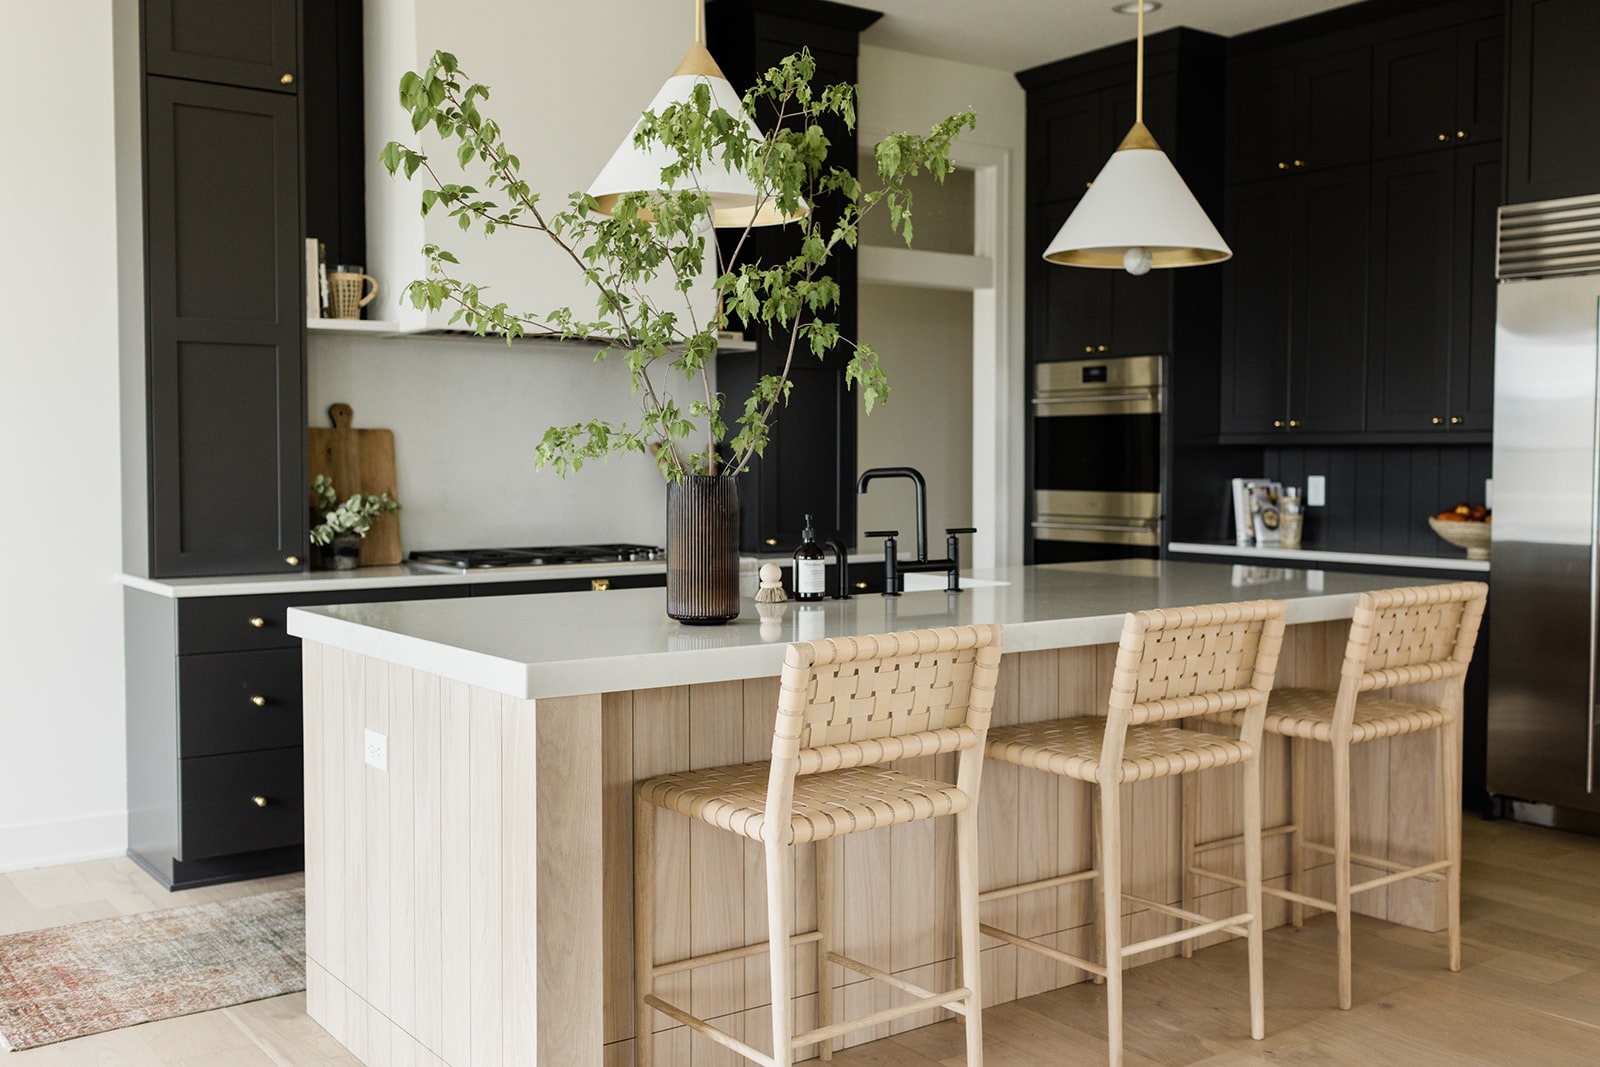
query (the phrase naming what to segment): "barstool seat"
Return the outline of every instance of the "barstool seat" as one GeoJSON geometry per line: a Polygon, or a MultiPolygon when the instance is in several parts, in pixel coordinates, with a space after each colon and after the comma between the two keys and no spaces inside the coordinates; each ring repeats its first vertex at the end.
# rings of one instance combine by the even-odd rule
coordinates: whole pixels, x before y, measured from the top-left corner
{"type": "MultiPolygon", "coordinates": [[[[1010,726],[992,734],[987,751],[992,759],[1089,782],[1098,780],[1107,720],[1096,715],[1010,726]]],[[[1239,739],[1165,726],[1142,726],[1128,731],[1121,763],[1121,782],[1128,783],[1166,777],[1243,762],[1254,754],[1250,746],[1239,739]]]]}
{"type": "MultiPolygon", "coordinates": [[[[1282,688],[1274,691],[1265,721],[1265,730],[1270,733],[1327,743],[1332,741],[1336,715],[1337,694],[1331,691],[1303,688],[1282,688]]],[[[1445,708],[1425,706],[1387,699],[1363,698],[1356,706],[1352,719],[1350,742],[1357,743],[1440,728],[1453,720],[1453,714],[1445,708]]],[[[1243,713],[1225,713],[1206,717],[1237,726],[1243,723],[1243,713]]]]}

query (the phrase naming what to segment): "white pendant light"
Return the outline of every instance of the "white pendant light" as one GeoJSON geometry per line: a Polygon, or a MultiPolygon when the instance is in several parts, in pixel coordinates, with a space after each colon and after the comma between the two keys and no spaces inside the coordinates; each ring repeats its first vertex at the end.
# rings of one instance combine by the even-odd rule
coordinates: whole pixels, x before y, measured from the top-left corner
{"type": "MultiPolygon", "coordinates": [[[[683,177],[683,188],[696,188],[709,194],[713,227],[734,227],[785,223],[804,216],[808,207],[802,202],[798,213],[785,215],[771,196],[759,199],[754,184],[743,174],[713,163],[710,167],[683,177]]],[[[689,102],[695,85],[705,84],[711,93],[713,107],[742,118],[752,139],[760,139],[762,135],[742,110],[742,100],[706,49],[703,0],[696,0],[695,41],[680,64],[651,101],[648,110],[659,115],[670,104],[689,102]]],[[[662,189],[662,169],[674,162],[674,155],[657,143],[642,149],[634,145],[634,130],[630,131],[587,191],[605,214],[611,214],[625,193],[662,189]]]]}
{"type": "Polygon", "coordinates": [[[1143,123],[1144,5],[1138,6],[1136,122],[1044,252],[1044,258],[1051,263],[1083,267],[1120,268],[1137,275],[1152,269],[1216,263],[1230,258],[1231,251],[1143,123]]]}

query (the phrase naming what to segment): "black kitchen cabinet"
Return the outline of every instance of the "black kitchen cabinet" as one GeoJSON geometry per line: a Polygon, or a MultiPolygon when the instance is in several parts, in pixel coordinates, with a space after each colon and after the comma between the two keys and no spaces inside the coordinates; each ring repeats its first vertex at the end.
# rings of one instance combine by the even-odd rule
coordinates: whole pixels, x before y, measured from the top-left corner
{"type": "Polygon", "coordinates": [[[1511,0],[1508,15],[1507,115],[1505,137],[1506,203],[1520,203],[1600,193],[1600,112],[1594,105],[1594,63],[1600,52],[1600,7],[1591,0],[1511,0]]]}
{"type": "Polygon", "coordinates": [[[1350,434],[1362,431],[1366,339],[1368,167],[1352,166],[1236,186],[1229,190],[1226,237],[1236,257],[1222,266],[1225,287],[1220,432],[1225,437],[1261,438],[1350,434]]]}
{"type": "MultiPolygon", "coordinates": [[[[777,409],[766,450],[739,479],[742,550],[755,552],[791,547],[800,542],[805,514],[813,514],[819,529],[840,531],[851,541],[855,527],[856,446],[858,401],[844,380],[850,345],[842,343],[824,362],[815,358],[802,339],[789,370],[794,389],[787,405],[777,409]]],[[[716,0],[707,7],[708,44],[736,89],[750,86],[758,75],[805,47],[816,61],[815,86],[857,82],[858,34],[878,18],[878,13],[835,3],[794,8],[753,0],[716,0]]],[[[772,338],[753,328],[748,335],[756,350],[718,353],[717,384],[726,397],[730,425],[760,376],[780,373],[788,353],[788,334],[772,338]]],[[[840,287],[837,322],[842,338],[857,340],[857,269],[854,249],[835,251],[826,271],[840,287]]],[[[744,263],[778,262],[798,252],[798,232],[791,226],[755,228],[740,255],[744,263]]],[[[836,120],[825,124],[830,163],[855,172],[857,165],[857,135],[836,120]]],[[[823,197],[811,207],[826,229],[839,207],[823,197]]],[[[738,240],[732,230],[722,240],[738,240]]]]}
{"type": "Polygon", "coordinates": [[[1299,55],[1300,49],[1277,49],[1254,54],[1234,65],[1228,80],[1228,179],[1234,181],[1289,175],[1366,160],[1369,152],[1372,49],[1362,46],[1326,55],[1299,55]]]}
{"type": "Polygon", "coordinates": [[[1375,159],[1433,149],[1500,139],[1503,75],[1503,19],[1491,18],[1378,43],[1373,54],[1373,111],[1372,154],[1375,159]]]}
{"type": "Polygon", "coordinates": [[[1368,338],[1369,380],[1367,427],[1375,433],[1425,433],[1488,436],[1492,422],[1494,298],[1494,240],[1499,169],[1499,146],[1490,144],[1449,152],[1430,152],[1382,161],[1373,166],[1371,313],[1368,338]]]}
{"type": "Polygon", "coordinates": [[[297,1],[290,0],[143,0],[146,73],[205,82],[293,93],[298,75],[297,1]]]}
{"type": "Polygon", "coordinates": [[[147,194],[150,573],[156,577],[279,572],[301,568],[306,544],[303,317],[296,100],[287,95],[151,76],[146,79],[146,190],[147,194]]]}

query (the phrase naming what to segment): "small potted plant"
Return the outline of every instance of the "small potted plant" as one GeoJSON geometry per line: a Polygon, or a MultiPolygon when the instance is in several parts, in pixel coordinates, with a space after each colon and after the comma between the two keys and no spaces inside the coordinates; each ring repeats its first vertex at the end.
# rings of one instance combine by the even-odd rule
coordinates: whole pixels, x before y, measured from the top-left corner
{"type": "Polygon", "coordinates": [[[361,542],[380,515],[398,510],[401,505],[386,492],[379,495],[357,493],[340,502],[331,479],[319,474],[313,479],[312,490],[315,513],[319,520],[310,531],[310,542],[323,548],[324,567],[334,570],[355,569],[358,565],[361,542]]]}

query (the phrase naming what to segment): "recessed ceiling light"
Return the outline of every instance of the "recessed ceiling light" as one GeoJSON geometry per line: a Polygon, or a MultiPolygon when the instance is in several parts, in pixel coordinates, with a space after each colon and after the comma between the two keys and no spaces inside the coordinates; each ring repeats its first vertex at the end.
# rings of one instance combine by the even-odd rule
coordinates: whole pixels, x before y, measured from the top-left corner
{"type": "Polygon", "coordinates": [[[1154,12],[1160,8],[1161,4],[1156,0],[1143,0],[1142,4],[1137,0],[1128,0],[1130,1],[1113,5],[1112,10],[1116,13],[1127,15],[1137,15],[1141,9],[1146,13],[1154,12]]]}

